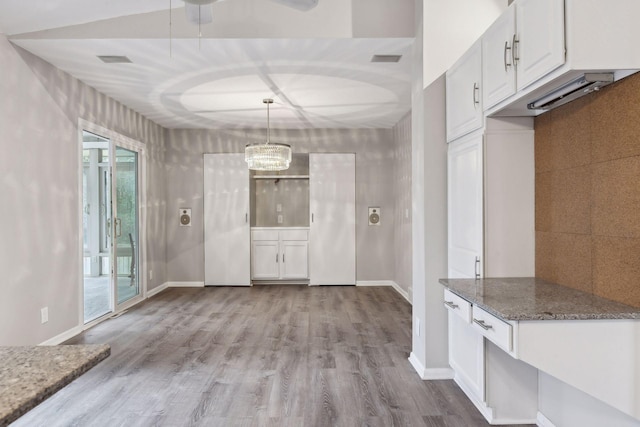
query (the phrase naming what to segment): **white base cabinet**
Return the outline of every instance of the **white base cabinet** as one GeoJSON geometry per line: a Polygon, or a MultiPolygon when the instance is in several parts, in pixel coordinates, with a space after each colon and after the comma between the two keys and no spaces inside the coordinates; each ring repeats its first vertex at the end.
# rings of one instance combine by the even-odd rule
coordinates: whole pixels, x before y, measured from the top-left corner
{"type": "Polygon", "coordinates": [[[512,326],[496,318],[490,318],[487,312],[477,313],[478,309],[462,298],[445,289],[444,294],[444,303],[448,312],[449,330],[449,362],[455,374],[454,379],[460,387],[488,421],[493,424],[535,424],[538,408],[537,369],[512,357],[504,347],[512,348],[511,329],[507,329],[508,336],[500,333],[506,330],[499,325],[512,326]],[[478,324],[482,321],[491,328],[486,330],[478,324]]]}
{"type": "Polygon", "coordinates": [[[251,232],[251,240],[252,280],[305,280],[309,278],[308,267],[308,229],[304,228],[253,228],[251,232]]]}

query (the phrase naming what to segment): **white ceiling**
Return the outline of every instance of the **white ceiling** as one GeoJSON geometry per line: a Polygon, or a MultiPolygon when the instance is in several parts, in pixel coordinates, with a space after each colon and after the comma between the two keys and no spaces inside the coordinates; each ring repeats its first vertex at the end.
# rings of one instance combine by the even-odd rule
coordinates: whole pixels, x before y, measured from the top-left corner
{"type": "MultiPolygon", "coordinates": [[[[213,4],[213,23],[202,27],[202,38],[197,38],[198,27],[185,21],[182,0],[171,0],[173,9],[169,14],[169,0],[30,0],[0,0],[0,26],[14,43],[168,128],[231,128],[264,127],[266,123],[266,109],[261,99],[271,97],[276,100],[271,109],[271,126],[283,128],[391,128],[410,110],[412,37],[387,35],[391,31],[413,33],[412,28],[406,30],[406,22],[393,22],[393,15],[387,27],[366,21],[367,16],[353,16],[352,3],[366,1],[377,5],[378,20],[387,11],[398,9],[398,1],[410,5],[414,0],[319,0],[318,6],[306,13],[268,0],[226,0],[213,4]],[[400,63],[370,63],[373,54],[403,54],[400,63]],[[96,55],[125,55],[133,62],[123,64],[104,64],[96,55]],[[365,33],[363,37],[353,38],[358,31],[365,33]]],[[[397,21],[411,17],[406,8],[397,21]]]]}

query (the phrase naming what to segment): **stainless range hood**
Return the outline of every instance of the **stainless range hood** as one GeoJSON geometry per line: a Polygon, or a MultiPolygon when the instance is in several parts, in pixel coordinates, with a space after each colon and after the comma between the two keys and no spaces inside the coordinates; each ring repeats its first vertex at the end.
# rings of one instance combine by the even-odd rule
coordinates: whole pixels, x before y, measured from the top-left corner
{"type": "Polygon", "coordinates": [[[580,97],[599,90],[603,87],[608,85],[614,82],[614,73],[609,72],[603,73],[586,73],[554,90],[549,92],[536,100],[527,104],[528,110],[548,110],[563,105],[580,97]]]}

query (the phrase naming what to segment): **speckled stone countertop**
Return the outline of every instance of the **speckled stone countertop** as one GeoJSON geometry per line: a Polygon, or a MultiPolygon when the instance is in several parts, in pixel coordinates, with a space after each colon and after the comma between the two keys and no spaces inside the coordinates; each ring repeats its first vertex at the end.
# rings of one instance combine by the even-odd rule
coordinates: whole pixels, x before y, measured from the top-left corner
{"type": "Polygon", "coordinates": [[[577,290],[535,278],[486,278],[477,280],[471,279],[440,279],[440,283],[454,293],[492,314],[505,320],[519,321],[542,320],[582,320],[605,319],[640,319],[640,308],[630,306],[612,301],[577,290]]]}
{"type": "Polygon", "coordinates": [[[110,345],[60,345],[52,346],[0,347],[0,426],[5,426],[14,421],[110,355],[110,345]]]}

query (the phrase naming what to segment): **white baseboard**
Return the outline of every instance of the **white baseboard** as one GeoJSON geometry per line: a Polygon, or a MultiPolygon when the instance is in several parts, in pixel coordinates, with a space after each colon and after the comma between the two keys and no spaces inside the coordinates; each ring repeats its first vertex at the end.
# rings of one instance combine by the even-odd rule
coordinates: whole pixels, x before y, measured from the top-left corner
{"type": "Polygon", "coordinates": [[[411,364],[419,375],[422,380],[448,380],[454,378],[454,371],[450,368],[425,368],[415,354],[412,351],[408,359],[411,364]]]}
{"type": "Polygon", "coordinates": [[[540,412],[538,412],[537,415],[536,421],[536,425],[540,427],[555,427],[555,425],[545,416],[540,412]]]}
{"type": "Polygon", "coordinates": [[[422,364],[415,354],[411,351],[410,356],[408,359],[411,364],[414,368],[422,380],[426,379],[425,376],[426,369],[422,364]]]}
{"type": "Polygon", "coordinates": [[[146,298],[150,298],[168,288],[168,283],[166,282],[156,287],[146,292],[146,298]]]}
{"type": "Polygon", "coordinates": [[[49,346],[58,345],[72,338],[77,335],[83,331],[83,326],[76,326],[62,333],[43,342],[38,345],[43,346],[49,346]]]}
{"type": "Polygon", "coordinates": [[[401,288],[395,281],[387,280],[379,280],[375,281],[357,281],[355,286],[361,286],[365,287],[370,286],[388,286],[392,287],[407,301],[411,304],[411,301],[409,297],[408,292],[401,288]]]}
{"type": "Polygon", "coordinates": [[[205,286],[204,282],[167,282],[165,283],[166,287],[203,287],[205,286]]]}
{"type": "Polygon", "coordinates": [[[425,370],[423,379],[428,380],[450,380],[454,378],[454,373],[453,369],[449,368],[430,368],[425,370]]]}

